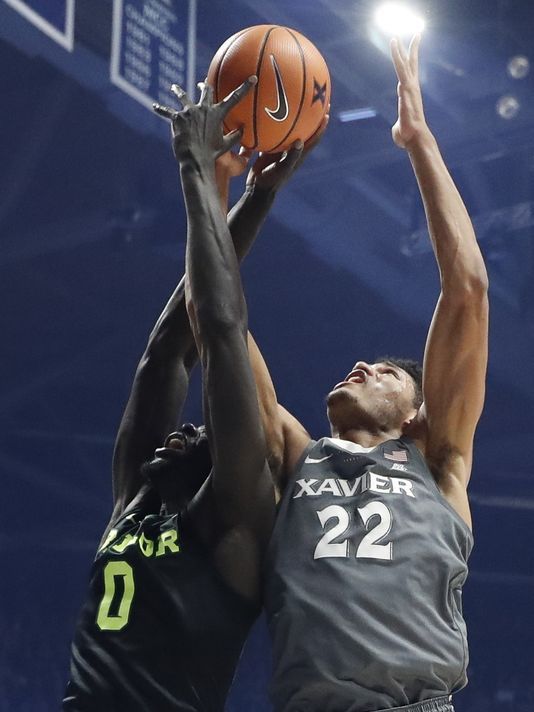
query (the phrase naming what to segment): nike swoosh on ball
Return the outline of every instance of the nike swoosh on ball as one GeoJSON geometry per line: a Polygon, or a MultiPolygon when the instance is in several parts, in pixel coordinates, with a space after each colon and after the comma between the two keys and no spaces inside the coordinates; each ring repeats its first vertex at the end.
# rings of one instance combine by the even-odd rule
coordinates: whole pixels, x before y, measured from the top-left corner
{"type": "Polygon", "coordinates": [[[273,55],[271,55],[271,60],[275,74],[276,79],[278,102],[276,109],[272,110],[265,107],[266,113],[274,120],[280,122],[284,121],[288,117],[289,109],[285,91],[281,76],[281,74],[275,59],[273,55]]]}

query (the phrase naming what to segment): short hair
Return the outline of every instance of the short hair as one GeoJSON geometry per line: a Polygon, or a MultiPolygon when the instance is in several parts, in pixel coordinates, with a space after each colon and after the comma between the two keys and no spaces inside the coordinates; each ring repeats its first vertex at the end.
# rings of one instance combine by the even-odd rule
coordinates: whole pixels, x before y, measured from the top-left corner
{"type": "Polygon", "coordinates": [[[416,360],[386,356],[382,356],[376,359],[376,363],[387,363],[398,367],[406,372],[411,377],[414,384],[414,388],[415,392],[413,404],[417,410],[423,403],[422,378],[423,372],[422,365],[416,360]]]}

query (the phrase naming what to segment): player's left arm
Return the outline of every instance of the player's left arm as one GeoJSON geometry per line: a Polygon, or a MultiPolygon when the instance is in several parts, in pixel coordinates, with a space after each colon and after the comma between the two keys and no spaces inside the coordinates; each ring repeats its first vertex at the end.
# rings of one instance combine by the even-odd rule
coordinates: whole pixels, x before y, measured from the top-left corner
{"type": "MultiPolygon", "coordinates": [[[[137,367],[126,407],[121,421],[116,440],[113,461],[113,484],[114,504],[112,522],[121,514],[143,484],[140,473],[141,465],[153,456],[155,448],[160,447],[168,434],[176,429],[187,394],[190,374],[198,358],[196,345],[190,326],[185,297],[185,276],[178,284],[151,332],[144,352],[137,367]]],[[[215,179],[222,210],[226,213],[230,180],[244,172],[249,159],[227,152],[216,161],[215,179]]],[[[241,257],[246,251],[257,232],[252,229],[244,236],[239,235],[235,242],[236,253],[241,257]]],[[[164,107],[157,108],[168,119],[173,114],[164,107]]]]}
{"type": "Polygon", "coordinates": [[[426,124],[418,76],[418,54],[419,38],[415,37],[407,55],[398,41],[392,41],[392,54],[399,81],[399,118],[392,131],[395,142],[407,150],[418,182],[425,209],[430,236],[440,272],[441,291],[427,338],[423,368],[423,391],[424,401],[419,418],[424,424],[423,444],[425,455],[442,491],[466,520],[470,521],[465,490],[471,473],[473,441],[476,426],[483,408],[488,345],[488,276],[468,212],[444,162],[435,139],[426,124]]]}
{"type": "Polygon", "coordinates": [[[155,448],[161,446],[166,435],[176,428],[187,393],[190,371],[196,359],[196,349],[185,307],[185,281],[183,278],[172,295],[152,330],[145,349],[135,373],[129,398],[120,423],[115,444],[113,459],[113,470],[114,520],[136,495],[143,483],[140,473],[141,464],[153,456],[155,448]]]}
{"type": "Polygon", "coordinates": [[[186,261],[188,308],[201,362],[205,403],[205,418],[213,465],[211,488],[216,507],[217,535],[215,558],[219,569],[230,585],[247,597],[256,600],[259,594],[259,561],[268,541],[274,519],[274,491],[267,460],[267,449],[261,422],[256,389],[247,347],[247,313],[236,255],[226,220],[217,198],[214,177],[214,160],[240,138],[239,133],[223,137],[222,124],[225,115],[245,94],[256,80],[249,80],[219,104],[213,104],[213,90],[205,84],[199,103],[194,105],[184,93],[180,96],[184,109],[173,120],[174,150],[179,164],[188,222],[186,261]]]}

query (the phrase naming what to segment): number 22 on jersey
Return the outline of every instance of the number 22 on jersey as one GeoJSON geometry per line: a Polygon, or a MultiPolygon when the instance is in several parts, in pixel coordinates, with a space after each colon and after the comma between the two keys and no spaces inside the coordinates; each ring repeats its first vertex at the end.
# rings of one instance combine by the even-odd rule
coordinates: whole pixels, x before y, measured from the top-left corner
{"type": "MultiPolygon", "coordinates": [[[[378,501],[373,501],[356,510],[367,532],[357,546],[355,558],[360,559],[376,559],[392,561],[392,543],[380,543],[390,532],[392,524],[392,514],[386,505],[378,501]]],[[[317,544],[314,551],[314,559],[350,556],[350,540],[346,538],[340,541],[333,541],[340,538],[348,531],[350,524],[350,511],[339,505],[330,505],[316,513],[322,527],[325,532],[317,544]],[[326,528],[330,520],[338,520],[332,527],[326,528]]]]}

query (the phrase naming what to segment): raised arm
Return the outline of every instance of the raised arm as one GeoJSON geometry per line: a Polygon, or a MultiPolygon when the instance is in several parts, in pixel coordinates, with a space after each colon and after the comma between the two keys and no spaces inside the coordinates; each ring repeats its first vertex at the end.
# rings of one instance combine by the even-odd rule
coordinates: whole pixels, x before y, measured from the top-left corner
{"type": "Polygon", "coordinates": [[[278,402],[276,392],[268,368],[260,351],[250,332],[248,338],[249,356],[256,384],[262,422],[267,444],[268,460],[274,483],[277,501],[279,500],[285,488],[289,474],[293,471],[303,451],[310,439],[310,435],[300,422],[278,402]]]}
{"type": "MultiPolygon", "coordinates": [[[[153,455],[155,448],[160,446],[179,421],[187,393],[190,373],[198,358],[196,346],[191,330],[186,308],[185,291],[185,276],[179,283],[153,328],[135,374],[129,398],[121,422],[116,440],[113,463],[113,487],[115,507],[114,519],[134,497],[143,483],[139,474],[141,465],[153,455]]],[[[217,191],[222,210],[226,213],[230,180],[244,172],[248,159],[227,153],[217,161],[215,171],[217,191]]],[[[240,260],[246,254],[259,229],[254,229],[251,218],[249,231],[242,230],[236,235],[235,248],[240,260]]],[[[166,117],[175,113],[163,107],[157,109],[166,117]]]]}
{"type": "MultiPolygon", "coordinates": [[[[276,392],[267,366],[258,346],[249,332],[248,339],[249,356],[255,379],[262,422],[267,443],[268,459],[278,499],[283,490],[289,473],[291,472],[310,438],[308,432],[296,418],[278,403],[276,392]]],[[[328,113],[313,136],[303,145],[299,142],[286,154],[260,155],[249,173],[246,190],[242,198],[230,215],[229,223],[233,236],[246,234],[252,218],[263,221],[267,211],[280,187],[286,182],[320,140],[328,124],[329,118],[328,113]]]]}
{"type": "Polygon", "coordinates": [[[214,105],[211,88],[204,84],[199,104],[194,105],[183,92],[180,97],[185,109],[173,119],[174,149],[179,164],[188,222],[186,257],[187,290],[191,292],[188,307],[200,357],[206,406],[205,418],[213,465],[211,484],[216,510],[220,543],[216,548],[222,573],[230,578],[232,585],[244,595],[256,599],[259,591],[259,560],[268,542],[274,519],[274,493],[266,456],[266,446],[260,418],[256,389],[247,351],[247,314],[236,257],[225,217],[219,203],[215,185],[214,160],[240,138],[238,133],[223,138],[222,123],[225,115],[251,88],[253,80],[249,80],[220,104],[214,105]],[[239,552],[240,562],[228,554],[228,548],[239,552]]]}
{"type": "MultiPolygon", "coordinates": [[[[186,308],[185,291],[185,278],[183,276],[151,332],[147,345],[136,370],[129,398],[119,428],[114,449],[113,468],[114,520],[136,496],[143,483],[140,473],[141,465],[153,456],[155,448],[161,446],[169,432],[173,431],[179,421],[187,393],[190,373],[198,358],[196,346],[191,330],[186,308]]],[[[247,159],[227,154],[217,161],[215,173],[218,195],[222,208],[226,212],[230,179],[242,173],[246,169],[247,159]]],[[[251,230],[251,235],[241,234],[236,243],[236,249],[241,256],[246,252],[255,236],[251,230]]]]}
{"type": "Polygon", "coordinates": [[[441,291],[429,331],[425,350],[423,370],[423,392],[424,400],[419,419],[423,427],[423,444],[425,455],[445,495],[465,519],[470,522],[466,491],[471,471],[474,432],[483,407],[488,344],[488,279],[484,263],[467,210],[442,158],[435,139],[426,124],[418,76],[418,58],[419,36],[411,42],[408,56],[398,41],[392,41],[392,55],[398,77],[399,118],[392,131],[395,142],[407,150],[417,179],[425,209],[430,236],[440,272],[441,291]]]}
{"type": "Polygon", "coordinates": [[[149,337],[147,345],[136,370],[129,398],[118,430],[113,457],[113,484],[114,506],[113,519],[118,516],[136,495],[143,483],[140,472],[141,465],[153,455],[155,448],[161,446],[167,434],[176,428],[187,393],[190,371],[196,359],[196,349],[185,307],[185,280],[182,279],[158,319],[149,337]]]}
{"type": "MultiPolygon", "coordinates": [[[[141,485],[140,468],[179,421],[188,386],[190,373],[198,357],[186,310],[185,293],[185,278],[182,278],[153,329],[136,371],[129,398],[119,428],[114,450],[113,469],[114,519],[136,495],[141,485]]],[[[285,183],[317,140],[315,139],[304,147],[297,145],[287,153],[260,157],[251,169],[244,194],[228,215],[228,223],[239,262],[247,254],[257,235],[281,186],[285,183]]],[[[216,163],[216,182],[222,209],[226,212],[230,179],[239,175],[246,167],[248,156],[226,153],[216,163]]],[[[165,118],[172,119],[176,111],[157,105],[155,110],[165,118]]],[[[326,120],[318,134],[325,129],[326,120]]]]}

